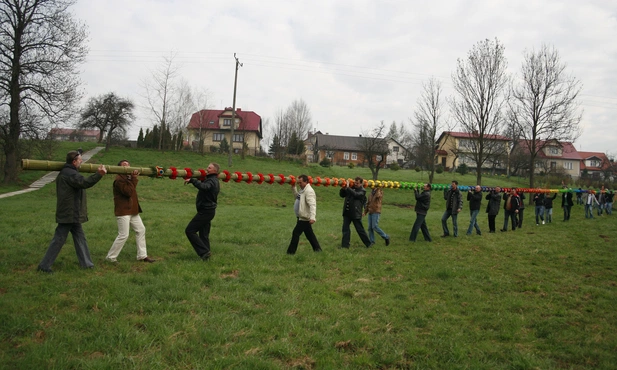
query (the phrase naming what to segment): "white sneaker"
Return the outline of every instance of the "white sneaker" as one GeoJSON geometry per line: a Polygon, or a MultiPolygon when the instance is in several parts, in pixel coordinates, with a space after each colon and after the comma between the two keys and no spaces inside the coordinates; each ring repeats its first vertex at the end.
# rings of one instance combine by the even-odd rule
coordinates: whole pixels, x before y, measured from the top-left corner
{"type": "Polygon", "coordinates": [[[543,226],[545,223],[544,219],[542,222],[543,226]]]}

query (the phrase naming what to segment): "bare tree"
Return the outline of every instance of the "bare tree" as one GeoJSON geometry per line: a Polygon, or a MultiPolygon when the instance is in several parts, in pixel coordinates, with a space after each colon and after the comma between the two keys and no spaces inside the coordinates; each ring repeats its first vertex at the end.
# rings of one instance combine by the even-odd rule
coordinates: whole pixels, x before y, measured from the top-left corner
{"type": "Polygon", "coordinates": [[[101,139],[106,133],[106,146],[105,150],[108,151],[113,137],[119,133],[124,135],[136,117],[133,112],[134,108],[134,104],[130,99],[118,97],[115,93],[112,92],[102,96],[91,98],[88,102],[85,109],[81,112],[81,121],[77,127],[82,129],[93,128],[97,128],[100,130],[99,143],[101,139]]]}
{"type": "Polygon", "coordinates": [[[414,115],[415,119],[412,121],[415,132],[413,139],[413,145],[416,161],[429,171],[429,182],[432,184],[436,165],[435,158],[436,144],[439,133],[445,129],[446,123],[443,110],[442,89],[441,84],[436,78],[430,78],[427,82],[422,84],[422,92],[417,102],[417,106],[414,115]]]}
{"type": "Polygon", "coordinates": [[[382,122],[369,133],[364,132],[362,139],[359,143],[359,150],[364,154],[364,160],[368,165],[368,166],[371,171],[373,180],[377,180],[379,171],[386,162],[389,151],[386,135],[388,131],[383,120],[382,122]]]}
{"type": "Polygon", "coordinates": [[[296,133],[298,139],[302,140],[306,139],[309,132],[312,128],[312,116],[309,108],[307,104],[301,99],[297,100],[294,100],[291,104],[287,109],[286,114],[286,118],[289,122],[289,124],[292,133],[296,133]]]}
{"type": "Polygon", "coordinates": [[[143,80],[142,85],[145,92],[144,97],[146,101],[146,106],[155,120],[155,124],[159,124],[159,134],[158,149],[162,151],[167,143],[163,143],[164,134],[169,128],[168,126],[172,120],[172,109],[176,88],[174,81],[178,73],[178,68],[173,64],[174,56],[172,55],[167,57],[163,57],[163,61],[156,70],[152,71],[150,80],[143,80]]]}
{"type": "Polygon", "coordinates": [[[74,20],[68,8],[74,4],[74,0],[0,0],[0,116],[8,115],[7,120],[0,121],[0,142],[3,146],[5,156],[4,183],[11,183],[17,181],[19,155],[18,144],[23,128],[23,123],[28,121],[37,127],[43,122],[50,122],[64,118],[64,114],[71,112],[82,95],[78,89],[80,84],[77,67],[84,61],[87,54],[87,33],[84,25],[74,20]],[[27,116],[40,118],[36,120],[25,119],[27,116]]]}
{"type": "Polygon", "coordinates": [[[505,104],[505,95],[507,91],[508,77],[506,73],[507,63],[504,55],[505,47],[496,39],[492,41],[487,39],[474,45],[468,54],[467,59],[458,59],[456,72],[452,76],[453,86],[456,93],[450,102],[452,114],[463,130],[469,134],[464,146],[470,158],[476,165],[477,184],[481,183],[483,165],[497,154],[503,154],[505,147],[503,141],[495,140],[504,121],[502,109],[505,104]]]}
{"type": "Polygon", "coordinates": [[[557,50],[546,45],[542,45],[540,50],[525,51],[520,79],[513,84],[508,108],[508,119],[517,125],[529,154],[529,187],[534,188],[534,168],[539,153],[543,148],[545,142],[552,140],[572,142],[580,135],[579,124],[581,120],[577,98],[581,90],[581,84],[575,77],[566,75],[566,64],[562,62],[557,50]]]}

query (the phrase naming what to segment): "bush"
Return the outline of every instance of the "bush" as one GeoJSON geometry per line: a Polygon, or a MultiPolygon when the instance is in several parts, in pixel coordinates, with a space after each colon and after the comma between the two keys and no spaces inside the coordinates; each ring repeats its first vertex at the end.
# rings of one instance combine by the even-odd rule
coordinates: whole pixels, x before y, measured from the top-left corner
{"type": "Polygon", "coordinates": [[[420,172],[421,170],[422,169],[418,166],[416,166],[415,169],[416,172],[420,172]]]}
{"type": "Polygon", "coordinates": [[[459,165],[456,171],[458,173],[462,175],[466,175],[469,171],[469,169],[467,165],[463,163],[464,164],[459,165]]]}
{"type": "Polygon", "coordinates": [[[390,170],[394,171],[398,171],[400,168],[399,164],[395,162],[395,163],[390,164],[390,170]]]}
{"type": "Polygon", "coordinates": [[[438,174],[442,174],[444,171],[444,169],[442,165],[440,164],[435,167],[435,172],[438,174]]]}
{"type": "Polygon", "coordinates": [[[319,164],[320,166],[325,167],[329,167],[331,166],[331,162],[328,158],[324,158],[319,164]]]}
{"type": "Polygon", "coordinates": [[[351,162],[350,161],[347,165],[348,168],[353,169],[355,167],[355,163],[351,162]]]}

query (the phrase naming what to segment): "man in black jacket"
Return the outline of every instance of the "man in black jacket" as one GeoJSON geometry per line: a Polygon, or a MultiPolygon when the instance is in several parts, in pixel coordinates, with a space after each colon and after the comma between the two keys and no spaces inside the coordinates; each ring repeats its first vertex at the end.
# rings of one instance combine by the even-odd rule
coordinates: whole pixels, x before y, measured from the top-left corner
{"type": "Polygon", "coordinates": [[[571,209],[573,205],[573,196],[571,192],[566,190],[568,190],[566,185],[562,187],[567,191],[563,193],[562,194],[562,203],[561,205],[564,211],[564,220],[562,221],[569,221],[571,212],[571,209]]]}
{"type": "Polygon", "coordinates": [[[449,230],[447,224],[447,219],[452,217],[453,231],[454,238],[458,236],[457,216],[461,212],[463,204],[462,194],[458,188],[458,181],[452,181],[450,189],[444,189],[444,198],[446,202],[446,210],[441,218],[443,231],[444,233],[441,237],[447,237],[450,235],[449,230]]]}
{"type": "Polygon", "coordinates": [[[186,227],[185,234],[196,252],[201,259],[205,261],[209,260],[211,254],[209,236],[211,228],[211,222],[215,215],[217,204],[217,199],[220,188],[218,176],[221,167],[216,163],[210,163],[206,170],[206,178],[203,182],[193,178],[189,178],[185,180],[185,184],[190,183],[199,190],[197,195],[196,202],[197,213],[186,227]]]}
{"type": "Polygon", "coordinates": [[[520,202],[520,198],[516,192],[515,188],[511,188],[509,193],[504,193],[503,197],[504,203],[504,226],[501,230],[502,232],[506,232],[508,228],[508,219],[511,219],[512,231],[516,230],[518,224],[517,215],[519,211],[520,202]]]}
{"type": "Polygon", "coordinates": [[[356,177],[352,186],[345,186],[340,188],[339,195],[344,198],[345,198],[343,212],[342,241],[341,248],[349,248],[350,244],[350,224],[353,222],[355,228],[362,241],[368,249],[371,245],[370,240],[362,224],[362,217],[364,208],[367,200],[363,186],[363,179],[360,177],[356,177]]]}
{"type": "Polygon", "coordinates": [[[480,185],[476,185],[474,188],[470,188],[466,198],[469,203],[470,213],[470,223],[466,235],[471,235],[474,227],[475,227],[477,235],[482,235],[477,221],[477,217],[481,206],[482,194],[482,190],[480,185]]]}
{"type": "Polygon", "coordinates": [[[81,224],[88,221],[87,212],[87,201],[85,189],[94,186],[107,172],[104,166],[100,165],[97,172],[87,178],[83,177],[77,170],[82,164],[81,154],[77,151],[70,151],[66,157],[66,162],[56,179],[56,190],[57,196],[56,219],[57,225],[54,236],[43,259],[38,266],[37,270],[48,273],[52,273],[51,267],[65,243],[69,232],[72,234],[75,249],[79,263],[82,268],[93,268],[94,264],[91,259],[85,235],[81,224]]]}
{"type": "Polygon", "coordinates": [[[487,195],[485,199],[489,201],[486,211],[488,215],[489,233],[496,233],[495,219],[499,212],[502,194],[501,196],[501,187],[497,187],[490,191],[487,195]]]}
{"type": "Polygon", "coordinates": [[[416,219],[412,228],[409,240],[412,242],[415,242],[417,237],[418,232],[421,228],[425,241],[432,241],[425,219],[428,211],[430,207],[431,196],[430,192],[431,188],[431,184],[427,183],[428,184],[424,184],[424,188],[421,194],[418,189],[414,189],[414,192],[416,200],[417,201],[415,207],[416,215],[416,219]]]}

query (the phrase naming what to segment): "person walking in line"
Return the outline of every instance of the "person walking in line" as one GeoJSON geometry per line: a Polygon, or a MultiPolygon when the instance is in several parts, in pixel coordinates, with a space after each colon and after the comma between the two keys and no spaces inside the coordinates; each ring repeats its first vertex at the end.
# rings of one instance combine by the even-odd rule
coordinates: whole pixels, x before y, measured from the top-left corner
{"type": "Polygon", "coordinates": [[[553,193],[553,196],[546,196],[544,200],[544,204],[545,212],[544,211],[546,223],[547,222],[552,224],[553,206],[553,202],[555,198],[556,200],[557,194],[558,193],[553,193]]]}
{"type": "Polygon", "coordinates": [[[428,211],[430,207],[431,197],[431,184],[429,183],[424,184],[422,193],[421,194],[417,188],[414,189],[414,193],[416,201],[415,209],[416,215],[416,219],[414,223],[411,231],[409,240],[412,242],[415,242],[418,234],[418,231],[421,230],[425,241],[431,242],[432,240],[425,219],[428,211]]]}
{"type": "Polygon", "coordinates": [[[495,233],[496,231],[495,220],[499,212],[502,196],[500,187],[496,187],[492,190],[486,195],[485,199],[489,201],[486,211],[488,215],[489,233],[495,233]]]}
{"type": "Polygon", "coordinates": [[[606,197],[606,211],[607,215],[612,215],[612,208],[614,197],[614,191],[612,190],[607,190],[606,197]]]}
{"type": "Polygon", "coordinates": [[[520,201],[517,217],[518,223],[518,228],[522,228],[524,216],[525,205],[525,201],[526,197],[524,192],[517,193],[518,196],[520,201]]]}
{"type": "Polygon", "coordinates": [[[597,206],[598,202],[594,194],[596,192],[592,190],[588,190],[587,197],[585,205],[585,218],[593,218],[593,210],[594,202],[597,206]]]}
{"type": "Polygon", "coordinates": [[[304,233],[314,252],[320,252],[322,250],[311,226],[316,222],[316,212],[317,206],[315,193],[311,186],[307,175],[303,174],[297,177],[297,184],[301,188],[298,190],[296,186],[292,187],[295,199],[294,206],[294,210],[297,218],[297,222],[292,234],[291,240],[286,253],[291,255],[295,254],[298,246],[300,236],[304,233]]]}
{"type": "Polygon", "coordinates": [[[466,198],[469,203],[470,215],[470,223],[466,235],[471,235],[474,227],[475,227],[477,235],[481,235],[480,228],[477,221],[477,217],[479,213],[481,206],[482,194],[482,190],[480,185],[476,185],[474,188],[470,188],[466,198]]]}
{"type": "Polygon", "coordinates": [[[449,189],[444,189],[444,198],[446,201],[446,209],[441,219],[443,231],[442,237],[448,237],[450,234],[447,223],[447,219],[451,217],[453,226],[453,233],[454,237],[458,237],[458,233],[457,216],[461,211],[463,206],[463,202],[462,195],[458,187],[458,182],[453,180],[449,189]]]}
{"type": "Polygon", "coordinates": [[[368,215],[368,234],[371,245],[375,245],[375,231],[384,239],[386,247],[390,245],[390,238],[379,226],[380,217],[382,205],[383,197],[383,191],[380,187],[376,187],[370,192],[365,210],[363,215],[368,215]]]}
{"type": "Polygon", "coordinates": [[[216,163],[210,163],[206,170],[206,177],[203,182],[195,178],[189,178],[185,179],[185,184],[191,184],[199,190],[196,199],[196,205],[197,213],[189,223],[185,229],[185,233],[195,251],[202,260],[208,261],[211,256],[211,248],[209,236],[211,229],[211,222],[215,216],[217,205],[217,200],[220,189],[218,175],[221,167],[216,163]]]}
{"type": "Polygon", "coordinates": [[[504,193],[503,197],[504,201],[504,208],[505,212],[503,229],[502,227],[501,231],[505,233],[508,229],[508,219],[511,219],[512,231],[515,231],[518,224],[517,216],[519,209],[520,203],[520,199],[516,192],[515,188],[511,188],[509,193],[504,193]]]}
{"type": "MultiPolygon", "coordinates": [[[[571,192],[567,191],[563,193],[562,194],[562,203],[561,205],[564,211],[564,220],[562,221],[569,221],[571,212],[571,209],[573,205],[573,196],[571,192]]],[[[564,185],[563,188],[567,190],[567,186],[564,185]]]]}
{"type": "MultiPolygon", "coordinates": [[[[118,227],[118,234],[107,255],[106,260],[112,262],[117,262],[117,258],[129,236],[129,228],[133,229],[136,235],[137,257],[137,261],[152,263],[156,261],[148,257],[146,248],[145,227],[140,216],[142,210],[139,203],[136,190],[139,172],[135,170],[130,174],[117,174],[113,184],[114,206],[114,212],[118,227]]],[[[121,160],[117,166],[130,167],[129,160],[121,160]]]]}
{"type": "Polygon", "coordinates": [[[576,191],[577,205],[582,205],[583,203],[582,194],[582,190],[579,186],[577,193],[576,191]]]}
{"type": "Polygon", "coordinates": [[[536,193],[533,198],[533,199],[535,206],[535,213],[536,225],[539,225],[541,219],[542,224],[545,224],[544,216],[545,210],[544,204],[545,200],[545,195],[542,193],[536,193]]]}
{"type": "Polygon", "coordinates": [[[57,200],[56,209],[56,218],[57,226],[54,235],[42,260],[36,270],[47,273],[52,273],[52,266],[66,241],[69,231],[72,235],[76,254],[81,268],[94,268],[82,224],[88,221],[86,190],[100,181],[107,171],[104,165],[99,165],[97,172],[86,178],[81,175],[78,170],[82,163],[81,154],[77,151],[70,151],[66,157],[66,162],[55,180],[57,200]]]}
{"type": "Polygon", "coordinates": [[[598,206],[597,208],[598,216],[602,216],[604,210],[606,206],[606,190],[604,185],[602,185],[600,190],[597,194],[598,206]]]}
{"type": "Polygon", "coordinates": [[[363,184],[363,179],[360,177],[356,177],[352,185],[343,184],[339,192],[340,197],[344,198],[342,235],[342,241],[341,248],[350,248],[350,239],[351,235],[350,228],[350,224],[353,223],[355,228],[363,243],[368,248],[372,245],[362,223],[362,217],[364,208],[367,201],[363,184]]]}

